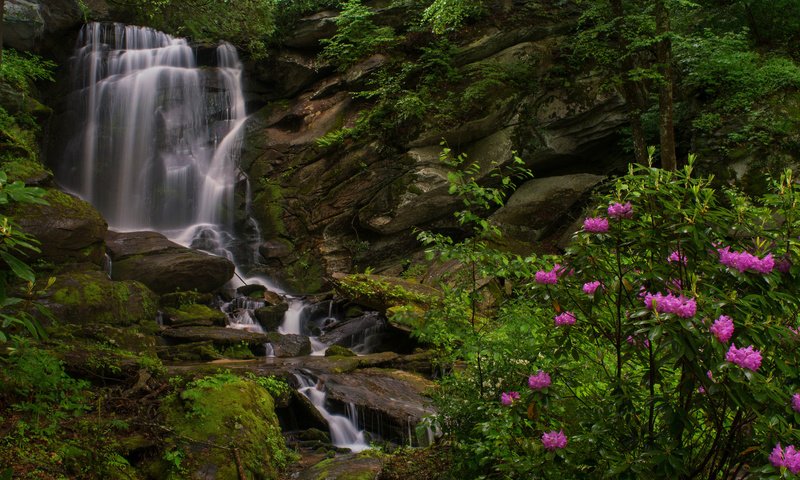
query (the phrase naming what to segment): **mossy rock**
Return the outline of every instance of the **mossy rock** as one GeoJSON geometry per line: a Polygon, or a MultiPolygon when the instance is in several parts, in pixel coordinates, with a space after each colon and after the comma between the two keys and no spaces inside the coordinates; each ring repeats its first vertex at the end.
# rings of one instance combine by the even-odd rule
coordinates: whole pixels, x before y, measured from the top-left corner
{"type": "Polygon", "coordinates": [[[44,259],[58,264],[73,263],[91,263],[99,266],[103,265],[105,252],[104,242],[107,225],[100,213],[88,203],[78,198],[55,189],[47,189],[44,199],[49,205],[16,203],[8,214],[13,217],[23,231],[35,237],[40,243],[41,253],[28,255],[28,260],[44,259]]]}
{"type": "Polygon", "coordinates": [[[223,355],[217,350],[211,341],[197,342],[185,344],[166,346],[160,346],[156,348],[156,352],[159,358],[165,361],[172,362],[207,362],[222,359],[223,355]]]}
{"type": "Polygon", "coordinates": [[[21,181],[27,185],[32,186],[43,186],[51,184],[53,176],[52,172],[38,161],[33,159],[16,157],[11,160],[2,162],[0,168],[6,172],[9,183],[17,181],[21,181]]]}
{"type": "Polygon", "coordinates": [[[349,275],[338,273],[334,273],[333,277],[336,289],[342,296],[351,300],[356,303],[378,311],[385,312],[392,307],[403,305],[414,305],[424,309],[441,301],[442,297],[441,291],[429,286],[395,277],[369,274],[353,274],[349,275]]]}
{"type": "Polygon", "coordinates": [[[276,331],[283,321],[285,313],[288,309],[288,304],[279,304],[277,305],[270,305],[256,309],[254,312],[256,318],[260,325],[267,331],[276,331]]]}
{"type": "Polygon", "coordinates": [[[172,326],[224,326],[226,322],[226,316],[222,311],[203,305],[193,304],[183,305],[177,308],[168,307],[163,310],[165,323],[172,326]]]}
{"type": "Polygon", "coordinates": [[[349,349],[340,345],[332,345],[326,349],[325,355],[326,357],[331,356],[353,357],[357,355],[349,349]]]}
{"type": "Polygon", "coordinates": [[[85,325],[95,325],[100,324],[117,326],[144,325],[154,326],[157,312],[157,296],[144,285],[135,281],[112,281],[101,271],[84,271],[82,272],[67,272],[56,275],[56,281],[41,300],[50,310],[56,320],[62,323],[85,325]]]}
{"type": "MultiPolygon", "coordinates": [[[[184,391],[169,396],[162,404],[160,410],[167,426],[175,434],[166,440],[165,452],[179,452],[181,478],[201,479],[238,480],[240,469],[247,479],[277,479],[280,471],[292,458],[285,445],[274,409],[274,402],[267,390],[252,381],[227,373],[221,373],[190,382],[184,391]]],[[[170,475],[169,466],[164,460],[159,460],[163,479],[170,475]]]]}
{"type": "Polygon", "coordinates": [[[335,457],[323,460],[304,472],[302,472],[298,478],[300,480],[374,480],[378,475],[382,468],[384,461],[383,455],[367,451],[357,454],[339,455],[335,457]]]}
{"type": "Polygon", "coordinates": [[[179,308],[185,305],[196,304],[209,305],[213,300],[213,295],[209,293],[202,293],[195,291],[180,291],[161,295],[159,303],[161,307],[166,307],[179,308]]]}
{"type": "Polygon", "coordinates": [[[154,321],[135,326],[118,327],[105,324],[95,324],[77,325],[66,323],[56,323],[47,328],[49,338],[61,344],[82,348],[84,344],[101,344],[138,354],[155,355],[156,351],[156,332],[160,329],[154,321]]]}

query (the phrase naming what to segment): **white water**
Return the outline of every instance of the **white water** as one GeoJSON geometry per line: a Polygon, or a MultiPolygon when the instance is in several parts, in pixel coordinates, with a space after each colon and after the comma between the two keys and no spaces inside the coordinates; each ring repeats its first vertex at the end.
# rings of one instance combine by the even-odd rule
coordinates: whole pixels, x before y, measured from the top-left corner
{"type": "Polygon", "coordinates": [[[333,414],[326,408],[326,395],[323,385],[307,375],[301,374],[294,374],[300,384],[298,391],[307,397],[328,423],[333,445],[337,447],[349,448],[354,452],[359,452],[370,448],[364,439],[364,430],[358,430],[356,423],[356,409],[352,404],[348,404],[348,416],[333,414]]]}
{"type": "Polygon", "coordinates": [[[241,87],[241,66],[235,48],[227,44],[217,47],[217,68],[198,68],[194,52],[186,41],[148,28],[118,24],[91,23],[83,27],[73,61],[76,90],[71,103],[85,123],[75,126],[77,130],[59,165],[57,175],[61,183],[97,207],[115,230],[158,230],[187,247],[200,242],[197,247],[227,257],[224,251],[232,238],[235,187],[242,177],[237,165],[245,117],[245,105],[241,87]]]}

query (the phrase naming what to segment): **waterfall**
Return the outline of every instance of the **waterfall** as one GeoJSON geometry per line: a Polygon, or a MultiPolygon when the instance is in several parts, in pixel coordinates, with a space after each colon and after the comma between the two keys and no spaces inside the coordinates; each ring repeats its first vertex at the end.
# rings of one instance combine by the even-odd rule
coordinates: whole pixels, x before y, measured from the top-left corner
{"type": "Polygon", "coordinates": [[[333,414],[326,408],[326,395],[323,384],[314,380],[311,376],[304,374],[294,374],[300,384],[298,391],[307,397],[328,423],[333,446],[349,448],[354,452],[359,452],[369,448],[364,436],[364,430],[358,430],[356,422],[357,411],[352,404],[347,405],[348,416],[333,414]]]}
{"type": "Polygon", "coordinates": [[[185,39],[176,38],[149,28],[116,24],[93,23],[83,26],[72,62],[75,90],[69,101],[83,123],[76,126],[57,169],[58,180],[66,187],[96,206],[115,230],[158,230],[181,243],[225,255],[223,250],[231,242],[234,216],[234,187],[242,177],[237,165],[245,119],[245,108],[240,79],[242,69],[235,48],[225,43],[216,48],[216,67],[198,67],[194,52],[185,39]]]}

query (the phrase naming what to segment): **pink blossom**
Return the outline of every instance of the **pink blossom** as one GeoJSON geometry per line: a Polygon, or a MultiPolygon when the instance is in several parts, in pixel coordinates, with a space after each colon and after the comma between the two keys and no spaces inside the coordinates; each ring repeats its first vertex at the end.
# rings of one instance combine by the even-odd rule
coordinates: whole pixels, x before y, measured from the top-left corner
{"type": "Polygon", "coordinates": [[[703,394],[707,393],[706,392],[705,388],[703,386],[699,386],[697,389],[698,393],[703,394]]]}
{"type": "Polygon", "coordinates": [[[572,312],[566,311],[554,317],[554,321],[556,326],[572,325],[576,323],[576,317],[572,312]]]}
{"type": "Polygon", "coordinates": [[[616,202],[610,204],[607,211],[608,215],[612,218],[618,218],[620,219],[625,218],[630,219],[633,215],[633,208],[630,202],[623,204],[616,202]]]}
{"type": "Polygon", "coordinates": [[[548,373],[541,370],[536,374],[529,376],[528,383],[529,388],[534,391],[538,391],[547,388],[551,385],[551,379],[548,373]]]}
{"type": "Polygon", "coordinates": [[[796,412],[800,412],[800,393],[794,393],[792,397],[792,407],[796,412]]]}
{"type": "Polygon", "coordinates": [[[731,344],[731,346],[726,354],[725,360],[746,369],[754,371],[758,370],[762,362],[762,354],[752,346],[740,349],[735,346],[735,344],[731,344]]]}
{"type": "Polygon", "coordinates": [[[541,284],[556,284],[558,279],[557,273],[554,271],[545,272],[547,271],[537,271],[535,275],[535,282],[541,284]]]}
{"type": "Polygon", "coordinates": [[[771,253],[760,259],[756,256],[746,252],[731,251],[730,247],[718,248],[719,262],[730,268],[736,269],[740,272],[744,272],[748,270],[763,274],[769,274],[776,265],[771,253]]]}
{"type": "Polygon", "coordinates": [[[713,381],[714,381],[713,374],[711,370],[708,370],[706,374],[709,379],[713,381]]]}
{"type": "Polygon", "coordinates": [[[583,292],[587,294],[588,295],[594,295],[598,288],[602,285],[600,281],[594,281],[590,282],[584,283],[583,288],[583,292]]]}
{"type": "Polygon", "coordinates": [[[677,251],[673,251],[669,256],[668,258],[668,262],[671,263],[679,263],[683,265],[687,265],[687,260],[685,256],[682,252],[677,251]]]}
{"type": "Polygon", "coordinates": [[[520,394],[514,390],[509,392],[503,392],[501,395],[501,401],[502,405],[507,406],[512,405],[514,401],[520,399],[520,394]]]}
{"type": "Polygon", "coordinates": [[[784,450],[779,442],[771,452],[769,459],[773,466],[777,468],[787,468],[791,473],[795,474],[800,473],[800,452],[792,445],[790,445],[784,450]]]}
{"type": "Polygon", "coordinates": [[[583,227],[586,232],[593,233],[604,233],[608,232],[609,228],[609,224],[608,219],[601,217],[589,217],[584,220],[583,227]]]}
{"type": "Polygon", "coordinates": [[[558,449],[562,449],[566,447],[568,440],[562,430],[558,431],[559,432],[554,431],[546,432],[542,435],[542,443],[545,449],[550,451],[554,451],[558,449]]]}
{"type": "Polygon", "coordinates": [[[731,338],[734,332],[734,325],[733,321],[729,316],[721,315],[712,325],[710,328],[710,332],[722,343],[727,343],[731,338]]]}
{"type": "Polygon", "coordinates": [[[692,318],[696,313],[696,301],[682,295],[678,296],[671,294],[651,293],[645,291],[643,297],[645,306],[650,309],[653,309],[659,313],[672,313],[683,318],[692,318]]]}

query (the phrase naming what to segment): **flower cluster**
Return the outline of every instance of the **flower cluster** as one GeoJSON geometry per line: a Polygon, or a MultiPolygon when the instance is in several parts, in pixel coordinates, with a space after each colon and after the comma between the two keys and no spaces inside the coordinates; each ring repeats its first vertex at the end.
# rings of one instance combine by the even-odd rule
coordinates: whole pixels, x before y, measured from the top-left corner
{"type": "Polygon", "coordinates": [[[628,219],[632,218],[633,214],[633,208],[630,202],[623,204],[616,202],[610,204],[607,210],[609,217],[621,219],[624,218],[628,219]]]}
{"type": "Polygon", "coordinates": [[[681,252],[677,251],[673,251],[669,256],[667,260],[668,260],[669,263],[679,263],[683,265],[687,265],[687,260],[685,256],[681,252]]]}
{"type": "Polygon", "coordinates": [[[800,412],[800,393],[794,393],[792,397],[792,407],[794,411],[799,412],[800,412]]]}
{"type": "Polygon", "coordinates": [[[760,367],[762,360],[761,353],[753,348],[753,346],[749,346],[745,348],[738,348],[732,343],[731,346],[726,354],[725,359],[727,361],[735,364],[743,368],[755,371],[760,367]]]}
{"type": "Polygon", "coordinates": [[[542,443],[545,449],[552,451],[565,448],[567,444],[567,438],[562,430],[558,431],[559,432],[554,431],[546,432],[542,435],[542,443]]]}
{"type": "Polygon", "coordinates": [[[602,285],[600,281],[594,281],[590,282],[584,283],[583,288],[583,292],[587,294],[588,295],[594,295],[598,288],[602,285]]]}
{"type": "Polygon", "coordinates": [[[514,401],[520,399],[520,394],[514,390],[509,392],[503,392],[501,395],[501,401],[502,405],[508,406],[512,405],[514,401]]]}
{"type": "Polygon", "coordinates": [[[727,343],[731,338],[734,332],[734,326],[733,321],[729,316],[721,315],[712,325],[710,328],[710,332],[722,343],[727,343]]]}
{"type": "Polygon", "coordinates": [[[775,262],[771,254],[768,254],[764,257],[760,259],[756,256],[747,252],[730,251],[730,247],[718,248],[719,262],[730,268],[734,268],[740,272],[744,272],[748,270],[763,274],[769,274],[775,266],[775,262]]]}
{"type": "Polygon", "coordinates": [[[547,388],[551,385],[551,379],[548,373],[541,370],[536,374],[529,376],[528,383],[529,388],[534,391],[538,391],[547,388]]]}
{"type": "Polygon", "coordinates": [[[556,326],[561,326],[572,325],[576,323],[576,317],[572,312],[566,311],[554,317],[554,321],[556,326]]]}
{"type": "Polygon", "coordinates": [[[792,445],[790,445],[784,450],[779,442],[774,448],[769,457],[770,462],[777,468],[787,468],[791,473],[795,474],[800,473],[800,452],[792,445]]]}
{"type": "Polygon", "coordinates": [[[601,217],[589,217],[584,220],[583,227],[586,232],[593,233],[604,233],[608,232],[609,228],[609,224],[608,219],[601,217]]]}
{"type": "Polygon", "coordinates": [[[557,262],[550,271],[546,271],[542,270],[536,272],[534,278],[536,283],[543,284],[556,284],[559,277],[565,273],[572,273],[570,272],[565,272],[566,269],[559,264],[557,262]]]}
{"type": "Polygon", "coordinates": [[[681,295],[677,296],[672,294],[650,293],[646,291],[643,296],[645,306],[650,309],[653,309],[659,313],[672,313],[683,318],[692,318],[696,313],[696,301],[681,295]]]}

